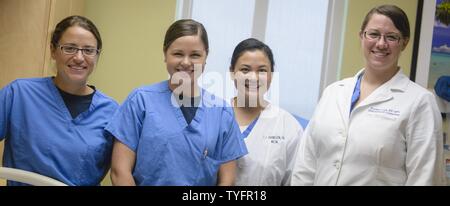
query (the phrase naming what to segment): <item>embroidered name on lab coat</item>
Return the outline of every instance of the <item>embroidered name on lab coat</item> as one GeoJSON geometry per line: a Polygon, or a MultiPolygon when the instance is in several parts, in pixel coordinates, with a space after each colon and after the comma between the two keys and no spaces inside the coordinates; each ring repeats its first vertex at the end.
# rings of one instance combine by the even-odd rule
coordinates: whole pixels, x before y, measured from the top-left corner
{"type": "Polygon", "coordinates": [[[388,119],[395,120],[400,116],[400,112],[399,110],[389,109],[382,108],[370,107],[368,110],[369,114],[370,114],[383,117],[388,119]]]}
{"type": "Polygon", "coordinates": [[[280,142],[285,140],[285,137],[283,136],[264,136],[264,139],[268,140],[271,143],[276,144],[280,143],[280,142]]]}

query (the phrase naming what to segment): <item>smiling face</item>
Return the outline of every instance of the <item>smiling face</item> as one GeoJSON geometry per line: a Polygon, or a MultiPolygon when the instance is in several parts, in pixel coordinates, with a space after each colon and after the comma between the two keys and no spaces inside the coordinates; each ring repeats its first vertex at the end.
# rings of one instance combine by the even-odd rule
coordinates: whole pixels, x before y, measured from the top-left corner
{"type": "Polygon", "coordinates": [[[401,53],[405,49],[409,39],[402,37],[401,33],[395,26],[391,19],[387,16],[376,13],[372,15],[365,28],[360,34],[361,43],[366,63],[366,69],[378,73],[391,73],[396,71],[399,58],[401,53]],[[381,35],[379,38],[371,39],[369,35],[377,36],[373,34],[377,34],[381,35]],[[401,37],[398,41],[392,41],[395,36],[401,37]]]}
{"type": "Polygon", "coordinates": [[[177,87],[183,83],[190,82],[191,89],[196,85],[196,81],[203,71],[206,60],[207,54],[205,47],[199,35],[194,35],[192,36],[183,36],[178,38],[169,46],[164,54],[165,59],[166,67],[171,79],[171,84],[173,87],[177,87]]]}
{"type": "Polygon", "coordinates": [[[56,64],[57,72],[56,78],[58,82],[69,85],[85,85],[87,81],[88,77],[92,72],[96,64],[99,55],[91,56],[85,56],[82,51],[78,51],[74,54],[67,54],[62,51],[61,46],[71,46],[79,48],[97,48],[97,41],[94,35],[89,31],[81,27],[77,26],[71,26],[64,32],[59,41],[57,47],[51,46],[51,57],[55,60],[56,64]]]}
{"type": "Polygon", "coordinates": [[[245,97],[246,100],[262,100],[263,95],[265,94],[270,86],[272,78],[272,72],[271,63],[269,59],[263,51],[259,50],[251,50],[249,51],[245,51],[238,59],[232,71],[233,71],[232,77],[234,80],[238,93],[238,97],[245,97]]]}

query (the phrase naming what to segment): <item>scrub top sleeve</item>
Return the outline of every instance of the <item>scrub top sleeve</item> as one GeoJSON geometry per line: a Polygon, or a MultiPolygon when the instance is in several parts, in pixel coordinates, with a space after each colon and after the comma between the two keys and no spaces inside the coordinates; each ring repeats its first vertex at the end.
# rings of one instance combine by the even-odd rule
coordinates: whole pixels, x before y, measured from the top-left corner
{"type": "Polygon", "coordinates": [[[224,120],[222,122],[221,127],[223,127],[223,135],[222,150],[221,159],[225,162],[232,161],[230,160],[235,160],[247,154],[248,152],[243,138],[238,125],[233,116],[229,111],[225,111],[224,117],[225,116],[224,120]]]}
{"type": "Polygon", "coordinates": [[[129,96],[119,108],[116,112],[111,120],[105,129],[107,131],[123,144],[124,144],[136,153],[139,140],[142,129],[143,122],[145,114],[145,110],[144,103],[141,98],[139,94],[139,90],[135,90],[134,92],[129,95],[129,96]]]}
{"type": "Polygon", "coordinates": [[[0,141],[4,139],[9,128],[10,127],[9,122],[13,98],[13,94],[11,85],[7,85],[7,86],[0,90],[0,141]]]}
{"type": "Polygon", "coordinates": [[[433,94],[427,93],[424,97],[419,99],[411,112],[409,120],[406,129],[406,141],[407,146],[406,163],[407,178],[406,185],[443,185],[445,182],[445,175],[443,155],[443,144],[442,121],[441,116],[434,98],[433,94]]]}

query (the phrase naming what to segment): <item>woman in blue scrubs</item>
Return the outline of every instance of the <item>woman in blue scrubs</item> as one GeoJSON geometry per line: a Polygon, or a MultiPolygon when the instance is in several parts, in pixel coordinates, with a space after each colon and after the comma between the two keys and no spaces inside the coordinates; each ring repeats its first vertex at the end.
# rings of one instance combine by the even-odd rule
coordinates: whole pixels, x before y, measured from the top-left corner
{"type": "Polygon", "coordinates": [[[106,129],[116,138],[113,151],[111,177],[114,185],[217,185],[234,185],[236,165],[235,160],[246,154],[247,151],[231,108],[224,101],[200,88],[196,83],[197,78],[203,71],[209,47],[207,34],[202,24],[192,20],[179,20],[172,24],[166,32],[163,49],[167,70],[170,76],[169,80],[136,89],[131,93],[110,122],[106,129]]]}
{"type": "MultiPolygon", "coordinates": [[[[53,178],[69,185],[99,185],[109,168],[113,139],[103,130],[118,106],[116,102],[102,93],[93,86],[87,84],[88,77],[92,72],[97,62],[102,47],[102,43],[99,32],[93,23],[84,17],[78,16],[70,16],[58,23],[52,35],[51,44],[51,55],[56,63],[57,73],[56,77],[17,79],[5,87],[0,92],[0,140],[5,139],[5,147],[3,161],[3,166],[30,171],[53,178]]],[[[7,185],[22,185],[21,183],[9,181],[7,185]]]]}

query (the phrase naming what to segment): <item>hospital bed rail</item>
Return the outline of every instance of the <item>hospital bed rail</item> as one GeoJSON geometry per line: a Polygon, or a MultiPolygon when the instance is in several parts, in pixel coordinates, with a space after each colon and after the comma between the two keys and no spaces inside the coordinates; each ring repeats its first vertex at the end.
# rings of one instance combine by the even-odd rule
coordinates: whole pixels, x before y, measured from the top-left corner
{"type": "Polygon", "coordinates": [[[46,176],[41,175],[36,173],[18,169],[4,167],[0,167],[0,179],[4,179],[23,183],[35,186],[67,186],[67,185],[61,182],[46,176]]]}

